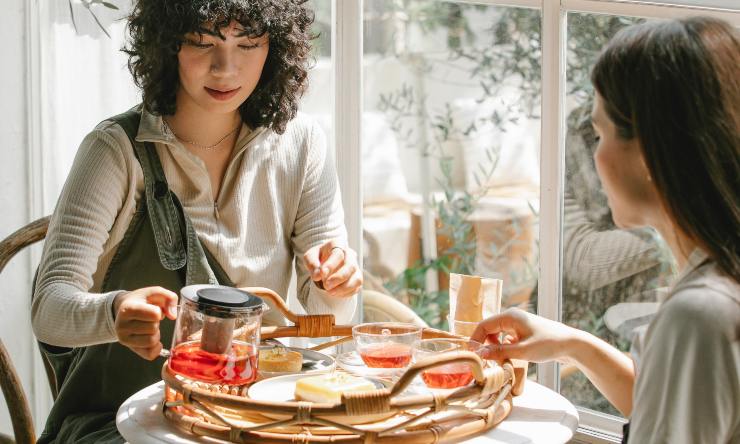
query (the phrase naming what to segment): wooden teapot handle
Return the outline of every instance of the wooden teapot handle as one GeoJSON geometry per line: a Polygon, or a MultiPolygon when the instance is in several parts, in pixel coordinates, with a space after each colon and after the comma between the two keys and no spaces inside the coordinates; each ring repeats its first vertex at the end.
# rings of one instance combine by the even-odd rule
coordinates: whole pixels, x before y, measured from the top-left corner
{"type": "Polygon", "coordinates": [[[276,308],[282,313],[285,318],[294,323],[294,326],[286,327],[265,327],[261,330],[263,338],[276,337],[294,336],[307,337],[325,337],[351,334],[351,326],[336,326],[337,327],[344,327],[340,329],[335,328],[335,319],[334,314],[304,315],[299,315],[291,311],[283,299],[275,291],[262,287],[242,287],[239,289],[254,294],[266,300],[271,301],[276,308]]]}

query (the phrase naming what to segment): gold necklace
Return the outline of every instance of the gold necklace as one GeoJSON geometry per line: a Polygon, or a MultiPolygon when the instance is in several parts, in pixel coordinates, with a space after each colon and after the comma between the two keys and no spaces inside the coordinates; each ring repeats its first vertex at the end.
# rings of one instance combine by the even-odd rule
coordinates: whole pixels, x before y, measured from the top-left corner
{"type": "Polygon", "coordinates": [[[219,141],[212,145],[206,145],[198,143],[194,141],[185,140],[177,135],[169,126],[166,122],[164,123],[167,124],[168,128],[173,135],[178,140],[182,143],[189,144],[201,149],[208,150],[215,149],[230,136],[234,134],[241,127],[241,123],[236,127],[220,139],[219,141]]]}

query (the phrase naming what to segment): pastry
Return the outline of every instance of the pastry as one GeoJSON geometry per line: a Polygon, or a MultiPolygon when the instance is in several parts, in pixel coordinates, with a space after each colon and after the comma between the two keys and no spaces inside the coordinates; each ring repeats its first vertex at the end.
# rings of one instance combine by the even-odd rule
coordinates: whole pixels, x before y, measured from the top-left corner
{"type": "Polygon", "coordinates": [[[327,374],[302,378],[296,382],[295,393],[296,400],[323,403],[336,403],[341,402],[342,393],[353,392],[359,392],[376,390],[376,386],[371,382],[363,378],[353,376],[348,374],[332,372],[327,374]]]}
{"type": "Polygon", "coordinates": [[[301,371],[303,360],[301,353],[289,350],[283,347],[276,347],[259,351],[259,361],[258,366],[259,370],[267,372],[297,372],[301,371]]]}

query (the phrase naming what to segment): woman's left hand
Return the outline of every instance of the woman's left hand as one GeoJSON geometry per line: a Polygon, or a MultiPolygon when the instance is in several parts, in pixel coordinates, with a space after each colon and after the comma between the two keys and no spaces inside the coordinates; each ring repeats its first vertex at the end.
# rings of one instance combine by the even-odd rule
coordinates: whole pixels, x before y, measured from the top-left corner
{"type": "Polygon", "coordinates": [[[308,250],[304,255],[303,259],[311,278],[318,287],[324,289],[330,295],[336,297],[349,297],[358,292],[363,282],[363,277],[357,259],[357,254],[350,248],[341,246],[334,240],[330,240],[322,245],[316,246],[308,250]]]}

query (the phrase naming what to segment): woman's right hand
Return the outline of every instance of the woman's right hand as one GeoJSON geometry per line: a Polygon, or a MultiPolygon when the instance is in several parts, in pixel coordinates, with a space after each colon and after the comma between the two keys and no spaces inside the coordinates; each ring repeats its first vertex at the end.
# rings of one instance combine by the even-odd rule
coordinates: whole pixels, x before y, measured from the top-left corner
{"type": "Polygon", "coordinates": [[[532,362],[543,362],[555,360],[568,361],[574,348],[573,346],[579,334],[579,330],[560,323],[517,309],[513,308],[481,321],[478,325],[470,339],[487,345],[482,352],[482,357],[486,359],[501,360],[509,358],[526,360],[532,362]],[[498,338],[505,338],[502,342],[498,338]]]}
{"type": "Polygon", "coordinates": [[[119,342],[147,360],[153,360],[158,356],[163,347],[160,341],[160,332],[159,327],[160,321],[166,317],[175,320],[178,297],[174,292],[161,287],[147,287],[117,295],[114,301],[115,329],[119,342]]]}

